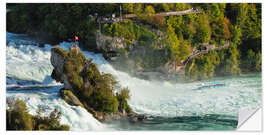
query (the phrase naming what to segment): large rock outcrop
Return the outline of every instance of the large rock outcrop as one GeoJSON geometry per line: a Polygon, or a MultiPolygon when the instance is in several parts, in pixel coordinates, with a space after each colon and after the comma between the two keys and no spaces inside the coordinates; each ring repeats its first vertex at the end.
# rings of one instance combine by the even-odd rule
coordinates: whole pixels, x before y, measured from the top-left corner
{"type": "MultiPolygon", "coordinates": [[[[152,42],[158,46],[157,48],[150,47],[150,45],[142,45],[140,41],[134,40],[132,41],[131,45],[127,45],[125,38],[121,37],[113,37],[107,36],[98,31],[95,35],[96,35],[96,39],[97,49],[101,51],[103,55],[116,69],[127,72],[131,75],[135,76],[139,78],[153,80],[168,80],[173,79],[173,75],[177,74],[183,77],[184,73],[184,66],[178,63],[174,63],[174,62],[163,59],[169,57],[167,52],[162,51],[164,44],[163,38],[164,34],[160,31],[152,28],[147,29],[151,31],[158,35],[158,38],[152,42]]],[[[147,28],[146,25],[142,27],[147,28]]]]}
{"type": "Polygon", "coordinates": [[[68,104],[78,106],[82,106],[96,118],[101,121],[122,120],[126,119],[131,120],[136,118],[133,117],[143,117],[134,113],[128,105],[127,100],[129,97],[129,88],[121,88],[121,87],[111,74],[105,73],[100,73],[95,63],[92,62],[92,60],[85,57],[77,46],[69,48],[69,51],[66,51],[59,47],[51,48],[51,62],[54,68],[51,76],[57,81],[63,83],[65,87],[60,90],[61,96],[68,104]],[[114,93],[118,90],[117,94],[114,93]]]}
{"type": "Polygon", "coordinates": [[[97,48],[99,49],[107,52],[112,51],[117,51],[121,48],[126,48],[128,46],[123,37],[113,37],[107,36],[98,31],[95,35],[96,35],[96,40],[97,48]]]}
{"type": "Polygon", "coordinates": [[[72,90],[72,86],[70,84],[66,75],[65,73],[64,75],[64,59],[67,54],[66,52],[59,48],[53,48],[51,51],[51,56],[50,61],[51,59],[51,64],[53,65],[54,69],[51,76],[52,76],[52,78],[59,82],[64,83],[64,88],[67,89],[72,90]]]}

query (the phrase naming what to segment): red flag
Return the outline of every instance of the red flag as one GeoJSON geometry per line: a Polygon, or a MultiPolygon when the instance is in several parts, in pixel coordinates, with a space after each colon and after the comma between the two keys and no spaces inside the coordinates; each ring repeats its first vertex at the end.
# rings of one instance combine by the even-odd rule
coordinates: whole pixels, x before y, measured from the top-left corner
{"type": "Polygon", "coordinates": [[[79,40],[78,36],[75,36],[75,40],[78,41],[79,40]]]}

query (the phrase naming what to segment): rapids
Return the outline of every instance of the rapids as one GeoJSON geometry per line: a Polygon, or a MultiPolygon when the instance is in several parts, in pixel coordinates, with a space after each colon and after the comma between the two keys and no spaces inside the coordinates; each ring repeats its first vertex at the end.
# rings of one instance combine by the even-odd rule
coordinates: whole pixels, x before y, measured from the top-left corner
{"type": "MultiPolygon", "coordinates": [[[[97,64],[100,71],[113,74],[122,86],[127,86],[130,88],[131,98],[128,102],[133,110],[138,113],[142,113],[151,116],[155,116],[155,121],[167,121],[167,124],[159,124],[166,127],[160,129],[190,130],[176,124],[171,127],[168,121],[172,120],[176,123],[180,123],[181,121],[175,121],[176,117],[178,119],[199,117],[211,115],[216,117],[216,115],[223,116],[227,116],[232,120],[237,121],[237,113],[240,108],[256,109],[261,106],[262,81],[261,74],[252,74],[236,76],[215,78],[207,80],[189,83],[184,83],[180,82],[175,84],[165,81],[154,81],[144,80],[129,76],[127,73],[116,70],[99,54],[82,50],[85,55],[97,64]],[[212,81],[222,81],[227,83],[230,87],[215,88],[199,90],[197,88],[203,83],[211,82],[212,81]]],[[[42,106],[48,112],[55,108],[62,112],[62,116],[61,123],[70,125],[71,130],[120,130],[133,129],[138,130],[145,129],[150,130],[155,128],[138,126],[118,127],[122,124],[111,125],[103,124],[98,121],[83,108],[71,106],[65,103],[59,96],[58,91],[63,85],[55,82],[50,76],[53,68],[50,62],[50,50],[52,46],[46,43],[44,47],[40,47],[38,43],[25,35],[17,34],[7,33],[6,60],[7,86],[7,97],[12,98],[19,98],[25,101],[29,109],[31,114],[34,114],[38,106],[42,106]],[[11,90],[15,87],[20,89],[11,90]],[[44,87],[37,87],[39,86],[46,86],[44,87]]],[[[65,49],[69,48],[70,42],[63,42],[58,45],[65,49]]],[[[153,126],[159,129],[161,126],[153,126]]]]}

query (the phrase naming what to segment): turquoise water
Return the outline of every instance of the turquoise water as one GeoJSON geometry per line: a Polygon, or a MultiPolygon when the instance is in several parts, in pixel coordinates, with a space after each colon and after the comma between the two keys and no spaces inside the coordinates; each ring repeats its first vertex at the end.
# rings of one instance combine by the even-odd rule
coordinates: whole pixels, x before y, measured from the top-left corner
{"type": "Polygon", "coordinates": [[[156,89],[152,90],[159,94],[161,99],[155,99],[155,93],[150,94],[154,97],[147,100],[140,100],[135,103],[131,102],[136,112],[144,113],[151,115],[155,114],[156,116],[149,119],[143,122],[134,124],[115,122],[111,126],[120,130],[191,130],[234,130],[237,128],[238,120],[238,110],[242,108],[246,108],[251,110],[256,109],[261,106],[262,81],[260,73],[255,73],[253,74],[248,74],[236,76],[222,77],[218,77],[203,81],[184,84],[168,85],[161,85],[168,88],[163,92],[160,92],[156,89]],[[202,83],[206,84],[215,81],[221,81],[229,85],[227,86],[200,90],[196,89],[202,83]],[[158,108],[158,103],[161,106],[166,104],[168,106],[158,108]],[[155,104],[154,100],[158,100],[155,104]],[[169,89],[174,92],[168,91],[169,89]]]}
{"type": "Polygon", "coordinates": [[[114,128],[120,130],[183,130],[187,131],[196,130],[234,130],[237,126],[238,123],[235,117],[231,116],[221,115],[217,115],[211,114],[213,115],[197,116],[190,116],[174,117],[170,118],[160,117],[154,117],[144,120],[146,121],[136,123],[120,122],[113,122],[114,124],[110,125],[114,128]]]}

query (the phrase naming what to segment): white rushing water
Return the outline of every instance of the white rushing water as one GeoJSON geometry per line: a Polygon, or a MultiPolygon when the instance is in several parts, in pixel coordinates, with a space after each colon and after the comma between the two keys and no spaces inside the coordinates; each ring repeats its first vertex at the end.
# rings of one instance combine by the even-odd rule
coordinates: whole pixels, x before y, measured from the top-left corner
{"type": "MultiPolygon", "coordinates": [[[[189,116],[209,114],[216,114],[237,115],[238,109],[242,107],[253,109],[261,106],[261,77],[248,76],[238,77],[216,78],[212,81],[224,81],[230,86],[222,88],[216,88],[204,90],[196,90],[202,82],[184,83],[172,84],[168,82],[156,82],[144,80],[129,76],[127,73],[121,72],[116,70],[103,58],[101,54],[95,54],[91,52],[83,51],[84,54],[89,58],[93,58],[93,62],[97,64],[100,71],[113,74],[122,86],[129,86],[131,94],[131,99],[128,101],[132,108],[135,112],[161,116],[189,116]]],[[[59,85],[49,77],[53,69],[50,63],[50,50],[51,46],[46,44],[44,48],[36,46],[36,43],[26,40],[20,40],[20,35],[7,33],[7,67],[7,76],[24,80],[33,80],[44,84],[45,85],[59,85]]],[[[47,106],[59,109],[63,115],[62,123],[70,125],[72,130],[105,130],[106,126],[100,123],[82,108],[70,106],[61,99],[57,93],[58,90],[52,90],[48,89],[43,91],[31,92],[24,91],[20,92],[7,92],[7,97],[15,97],[22,98],[26,103],[29,108],[31,113],[34,113],[38,105],[47,106]]],[[[71,43],[63,42],[59,45],[67,50],[71,43]]]]}
{"type": "Polygon", "coordinates": [[[116,71],[108,64],[104,64],[99,66],[100,70],[111,73],[116,76],[122,85],[123,86],[128,86],[131,91],[131,99],[129,102],[134,110],[137,112],[142,113],[161,116],[189,116],[209,114],[218,114],[233,115],[237,115],[238,109],[242,107],[246,108],[255,109],[261,105],[261,80],[255,77],[242,77],[215,78],[219,81],[224,81],[230,86],[228,87],[215,88],[200,90],[196,90],[202,82],[184,83],[172,84],[168,82],[153,82],[139,79],[131,77],[127,74],[122,72],[116,71]]]}
{"type": "MultiPolygon", "coordinates": [[[[19,98],[23,100],[26,104],[31,114],[35,114],[38,107],[44,108],[45,114],[49,114],[55,108],[60,111],[62,115],[60,123],[64,124],[68,124],[71,128],[71,130],[81,131],[88,130],[109,130],[106,126],[98,121],[89,113],[84,109],[80,107],[72,106],[68,105],[65,101],[61,99],[58,92],[61,87],[61,85],[52,80],[51,77],[49,77],[53,69],[52,65],[50,63],[50,52],[51,46],[46,44],[44,48],[37,47],[37,43],[27,40],[21,39],[22,35],[7,33],[6,67],[7,71],[7,76],[23,80],[28,80],[35,81],[40,83],[44,86],[56,85],[60,85],[59,87],[47,88],[40,90],[33,90],[32,88],[28,90],[12,91],[7,91],[7,98],[19,98]]],[[[7,87],[12,86],[16,86],[21,85],[20,81],[16,81],[16,79],[7,79],[8,83],[7,87]]],[[[63,47],[64,47],[65,43],[62,43],[63,47]]]]}
{"type": "Polygon", "coordinates": [[[89,113],[84,109],[78,106],[71,106],[67,104],[64,100],[62,100],[58,93],[58,89],[60,89],[60,87],[57,89],[48,89],[41,91],[29,91],[27,90],[18,92],[14,91],[11,91],[7,92],[8,98],[18,98],[24,101],[29,109],[29,113],[35,115],[36,111],[39,107],[44,111],[44,115],[47,115],[55,109],[56,109],[62,113],[62,116],[60,122],[62,124],[67,124],[70,126],[71,130],[81,131],[88,130],[103,130],[101,131],[107,130],[106,126],[101,123],[97,120],[89,113]]]}

